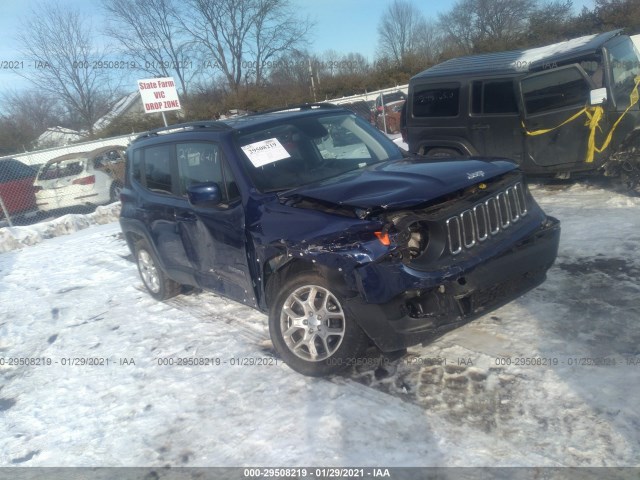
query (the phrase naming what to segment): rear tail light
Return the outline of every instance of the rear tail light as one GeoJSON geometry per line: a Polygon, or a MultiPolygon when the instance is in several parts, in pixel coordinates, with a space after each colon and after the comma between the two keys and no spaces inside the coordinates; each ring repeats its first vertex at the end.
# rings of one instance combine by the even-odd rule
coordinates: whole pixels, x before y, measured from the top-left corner
{"type": "Polygon", "coordinates": [[[88,185],[95,184],[95,175],[90,175],[92,176],[82,177],[84,178],[75,179],[72,183],[72,184],[79,185],[88,185]]]}

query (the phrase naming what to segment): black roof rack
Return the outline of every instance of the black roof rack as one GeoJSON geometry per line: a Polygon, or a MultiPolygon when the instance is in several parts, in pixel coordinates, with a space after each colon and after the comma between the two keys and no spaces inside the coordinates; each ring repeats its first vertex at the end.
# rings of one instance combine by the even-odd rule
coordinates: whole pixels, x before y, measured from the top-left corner
{"type": "Polygon", "coordinates": [[[257,115],[273,113],[299,110],[301,111],[325,108],[330,109],[340,109],[344,107],[329,103],[324,102],[322,103],[304,103],[281,107],[250,113],[249,116],[253,116],[257,115]]]}
{"type": "Polygon", "coordinates": [[[225,131],[233,128],[220,121],[196,121],[194,122],[190,122],[171,125],[148,131],[139,135],[134,141],[162,134],[172,133],[180,131],[194,131],[200,129],[208,129],[225,131]]]}

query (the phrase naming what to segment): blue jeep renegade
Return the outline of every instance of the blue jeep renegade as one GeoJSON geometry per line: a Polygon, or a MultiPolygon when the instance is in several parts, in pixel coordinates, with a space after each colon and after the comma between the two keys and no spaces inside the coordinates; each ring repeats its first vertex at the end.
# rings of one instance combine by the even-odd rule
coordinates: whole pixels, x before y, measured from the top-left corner
{"type": "Polygon", "coordinates": [[[151,131],[137,138],[129,147],[120,223],[147,290],[160,301],[180,293],[182,285],[201,287],[268,313],[271,339],[276,350],[291,368],[306,375],[319,376],[334,373],[351,364],[372,343],[384,352],[393,352],[434,338],[508,302],[541,283],[556,257],[560,234],[559,221],[545,215],[530,194],[524,177],[513,162],[493,158],[437,159],[406,154],[380,132],[348,110],[324,103],[256,114],[222,121],[182,124],[151,131]]]}

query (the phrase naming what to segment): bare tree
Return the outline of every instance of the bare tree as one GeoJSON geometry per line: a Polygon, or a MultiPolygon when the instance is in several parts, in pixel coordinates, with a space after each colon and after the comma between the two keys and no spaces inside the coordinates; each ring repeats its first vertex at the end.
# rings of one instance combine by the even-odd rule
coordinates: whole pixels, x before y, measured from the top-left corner
{"type": "Polygon", "coordinates": [[[531,15],[529,21],[529,26],[527,34],[528,43],[535,45],[539,45],[552,43],[564,40],[576,35],[572,35],[572,25],[576,18],[572,15],[573,5],[572,0],[556,0],[539,6],[531,15]]]}
{"type": "Polygon", "coordinates": [[[193,17],[182,23],[204,50],[206,55],[215,63],[222,73],[231,89],[237,92],[241,84],[248,81],[251,74],[258,83],[265,78],[265,69],[271,59],[295,48],[302,42],[310,27],[310,22],[296,19],[287,0],[188,0],[187,4],[193,10],[193,17]]]}
{"type": "Polygon", "coordinates": [[[188,5],[194,13],[191,21],[183,24],[212,60],[216,66],[223,74],[232,90],[237,90],[242,81],[243,63],[245,56],[245,46],[249,32],[253,25],[252,13],[254,0],[247,1],[223,0],[188,0],[188,5]]]}
{"type": "Polygon", "coordinates": [[[445,41],[450,45],[453,46],[454,54],[470,54],[474,51],[474,46],[477,36],[475,25],[474,0],[462,0],[455,4],[455,6],[448,13],[439,15],[439,25],[445,37],[445,41]]]}
{"type": "Polygon", "coordinates": [[[108,87],[108,70],[94,67],[96,62],[102,58],[94,47],[92,30],[77,11],[64,8],[58,3],[42,3],[33,10],[30,17],[24,22],[18,37],[24,55],[33,66],[22,75],[42,92],[59,99],[71,116],[77,118],[81,126],[93,134],[93,123],[108,110],[108,103],[112,92],[108,87]]]}
{"type": "Polygon", "coordinates": [[[269,75],[270,83],[276,85],[307,88],[310,83],[308,64],[310,60],[313,66],[318,66],[324,64],[318,58],[312,57],[306,52],[297,50],[278,57],[274,63],[274,67],[270,69],[269,75]]]}
{"type": "Polygon", "coordinates": [[[0,114],[0,155],[26,151],[35,147],[39,136],[49,127],[66,124],[65,114],[57,99],[38,90],[10,90],[3,93],[2,98],[2,114],[0,114]]]}
{"type": "Polygon", "coordinates": [[[337,71],[339,75],[359,75],[363,76],[369,73],[370,67],[368,61],[362,54],[351,52],[346,54],[339,59],[337,63],[337,71]]]}
{"type": "Polygon", "coordinates": [[[405,0],[394,0],[383,15],[378,26],[379,48],[379,53],[381,57],[387,57],[396,62],[396,64],[401,65],[405,63],[408,56],[416,54],[420,40],[420,35],[426,28],[426,22],[422,13],[412,4],[405,0]]]}
{"type": "Polygon", "coordinates": [[[595,0],[595,5],[594,12],[600,20],[605,30],[616,28],[628,28],[630,32],[637,33],[640,22],[640,3],[636,0],[595,0]]]}
{"type": "Polygon", "coordinates": [[[197,70],[194,66],[194,54],[191,43],[181,26],[174,0],[103,0],[103,7],[108,14],[110,20],[106,32],[111,37],[117,40],[123,53],[133,61],[141,71],[149,73],[153,76],[176,77],[182,94],[186,95],[189,82],[197,70]]]}
{"type": "Polygon", "coordinates": [[[305,39],[313,24],[307,19],[303,20],[294,15],[287,0],[258,0],[253,29],[250,34],[251,43],[249,50],[253,59],[255,82],[259,85],[263,83],[266,71],[273,65],[275,59],[282,54],[294,48],[298,49],[306,44],[305,39]]]}
{"type": "Polygon", "coordinates": [[[448,41],[455,45],[464,54],[475,53],[485,51],[509,49],[519,47],[526,35],[530,14],[535,10],[536,0],[458,0],[448,13],[440,15],[439,22],[440,26],[445,33],[448,41]]]}
{"type": "MultiPolygon", "coordinates": [[[[313,72],[322,78],[335,76],[335,75],[339,74],[339,66],[342,59],[342,54],[333,49],[329,49],[324,51],[321,55],[315,55],[311,60],[313,72]]],[[[304,66],[308,69],[307,61],[304,66]]]]}
{"type": "Polygon", "coordinates": [[[33,136],[34,140],[49,127],[60,125],[65,125],[67,121],[64,110],[56,98],[39,90],[7,90],[2,96],[3,114],[26,128],[29,135],[33,136]]]}
{"type": "Polygon", "coordinates": [[[416,60],[426,66],[432,65],[437,63],[443,51],[443,35],[437,23],[432,21],[423,21],[416,27],[415,32],[416,37],[415,46],[415,51],[414,55],[416,60]]]}

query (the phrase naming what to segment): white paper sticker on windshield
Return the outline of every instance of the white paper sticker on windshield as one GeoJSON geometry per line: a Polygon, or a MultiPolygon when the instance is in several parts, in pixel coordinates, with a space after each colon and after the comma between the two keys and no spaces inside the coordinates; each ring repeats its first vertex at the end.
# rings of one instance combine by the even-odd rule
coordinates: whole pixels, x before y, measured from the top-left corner
{"type": "Polygon", "coordinates": [[[283,159],[290,158],[290,155],[278,140],[277,138],[270,139],[253,143],[241,147],[244,152],[255,167],[260,167],[283,159]]]}

